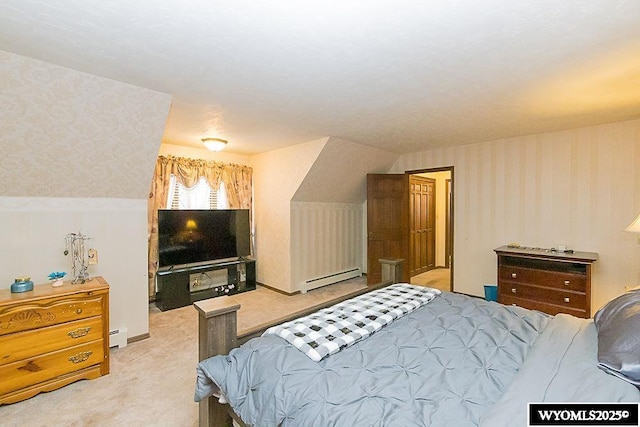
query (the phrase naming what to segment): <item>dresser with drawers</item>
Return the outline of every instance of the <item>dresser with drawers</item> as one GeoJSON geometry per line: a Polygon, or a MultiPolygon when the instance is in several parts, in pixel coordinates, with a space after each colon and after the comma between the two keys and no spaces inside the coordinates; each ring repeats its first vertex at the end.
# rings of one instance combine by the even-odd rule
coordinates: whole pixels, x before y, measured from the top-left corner
{"type": "Polygon", "coordinates": [[[546,249],[503,246],[495,249],[498,259],[498,302],[537,310],[551,314],[565,313],[584,318],[591,318],[591,273],[592,265],[598,258],[597,253],[587,252],[577,252],[569,253],[557,252],[546,249]]]}
{"type": "Polygon", "coordinates": [[[0,291],[0,405],[24,400],[41,392],[54,390],[80,379],[93,379],[109,373],[109,284],[101,277],[96,277],[81,284],[66,282],[60,287],[54,287],[50,284],[36,285],[32,291],[12,293],[8,289],[0,291]]]}

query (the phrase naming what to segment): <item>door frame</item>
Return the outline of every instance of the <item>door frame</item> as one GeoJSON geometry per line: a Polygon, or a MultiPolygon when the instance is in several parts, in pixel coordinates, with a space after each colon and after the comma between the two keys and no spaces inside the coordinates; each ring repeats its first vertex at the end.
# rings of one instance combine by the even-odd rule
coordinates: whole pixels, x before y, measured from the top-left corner
{"type": "Polygon", "coordinates": [[[451,210],[453,201],[452,195],[451,184],[451,178],[446,180],[446,186],[445,191],[447,196],[446,215],[446,227],[445,234],[446,232],[445,249],[445,267],[450,269],[450,265],[452,257],[452,252],[451,245],[453,240],[452,237],[452,228],[451,224],[452,218],[451,210]]]}
{"type": "Polygon", "coordinates": [[[449,236],[446,236],[445,241],[450,241],[450,252],[451,256],[449,265],[450,273],[450,290],[454,292],[454,261],[455,257],[454,235],[454,214],[455,196],[454,198],[455,190],[454,166],[443,166],[445,167],[429,168],[414,170],[406,170],[405,174],[409,175],[450,171],[450,189],[451,195],[450,202],[448,207],[449,211],[449,236]]]}

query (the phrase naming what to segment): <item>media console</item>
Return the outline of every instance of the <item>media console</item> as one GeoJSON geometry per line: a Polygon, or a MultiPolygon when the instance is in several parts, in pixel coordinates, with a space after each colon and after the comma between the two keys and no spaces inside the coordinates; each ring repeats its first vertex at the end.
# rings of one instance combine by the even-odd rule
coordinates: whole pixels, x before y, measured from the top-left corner
{"type": "Polygon", "coordinates": [[[230,295],[256,289],[256,263],[254,259],[242,258],[243,259],[161,270],[157,274],[157,284],[156,305],[160,310],[164,311],[190,305],[197,301],[224,295],[230,295]]]}

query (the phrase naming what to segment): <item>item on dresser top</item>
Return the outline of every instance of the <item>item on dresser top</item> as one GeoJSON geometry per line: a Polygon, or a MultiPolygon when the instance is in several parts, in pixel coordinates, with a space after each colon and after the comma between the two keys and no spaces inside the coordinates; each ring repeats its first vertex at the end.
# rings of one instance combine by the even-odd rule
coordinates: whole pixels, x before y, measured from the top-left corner
{"type": "Polygon", "coordinates": [[[15,279],[14,283],[10,287],[12,293],[20,293],[29,291],[33,290],[33,283],[28,276],[23,276],[15,279]]]}
{"type": "Polygon", "coordinates": [[[65,236],[65,255],[70,256],[71,260],[73,276],[74,276],[72,283],[84,283],[91,279],[88,272],[89,258],[87,250],[87,244],[93,239],[80,232],[78,233],[70,233],[65,236]]]}
{"type": "Polygon", "coordinates": [[[49,280],[51,280],[52,284],[52,286],[57,287],[59,287],[63,285],[63,278],[66,274],[66,272],[53,272],[48,275],[49,280]]]}

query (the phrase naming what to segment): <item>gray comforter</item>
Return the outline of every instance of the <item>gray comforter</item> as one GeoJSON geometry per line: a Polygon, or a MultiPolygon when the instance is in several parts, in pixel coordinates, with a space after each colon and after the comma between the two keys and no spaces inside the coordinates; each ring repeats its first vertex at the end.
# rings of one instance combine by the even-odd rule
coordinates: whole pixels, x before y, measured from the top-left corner
{"type": "Polygon", "coordinates": [[[211,358],[199,363],[196,400],[221,391],[237,414],[250,426],[435,426],[518,425],[512,422],[519,419],[526,426],[526,403],[533,401],[576,401],[572,388],[591,389],[590,399],[602,401],[619,400],[638,401],[640,395],[636,388],[596,369],[593,330],[589,321],[570,318],[573,330],[564,324],[565,316],[551,317],[541,313],[450,293],[444,293],[428,304],[398,320],[368,338],[320,362],[314,362],[280,337],[268,336],[252,340],[228,355],[211,358]],[[588,364],[574,372],[577,364],[568,355],[588,364]],[[582,343],[588,350],[571,348],[574,342],[582,343]]]}

